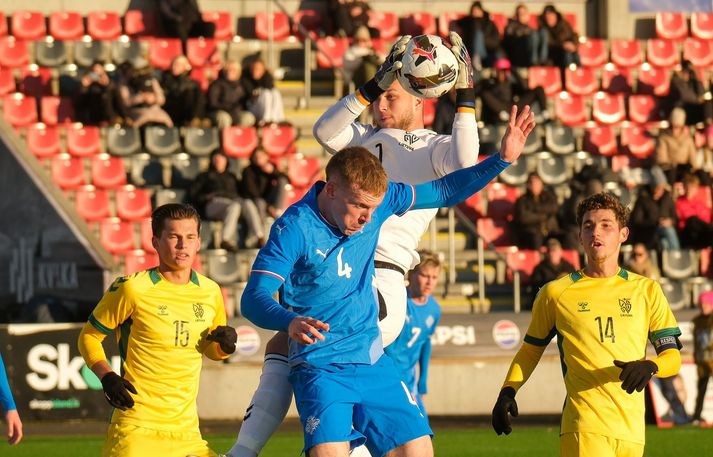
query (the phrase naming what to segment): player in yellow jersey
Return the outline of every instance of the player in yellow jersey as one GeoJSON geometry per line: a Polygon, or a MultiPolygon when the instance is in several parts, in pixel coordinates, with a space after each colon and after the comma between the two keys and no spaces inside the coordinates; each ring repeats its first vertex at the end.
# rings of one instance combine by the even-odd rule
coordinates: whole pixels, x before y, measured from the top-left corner
{"type": "Polygon", "coordinates": [[[225,325],[226,317],[220,288],[216,283],[191,269],[200,245],[200,218],[190,205],[168,204],[157,208],[152,215],[153,244],[160,258],[158,267],[115,280],[90,316],[79,337],[79,349],[86,363],[101,381],[107,401],[115,407],[102,455],[106,457],[184,457],[188,456],[207,457],[216,455],[202,438],[199,429],[196,401],[203,354],[214,360],[226,359],[234,350],[237,339],[235,330],[225,325]],[[102,344],[104,337],[116,333],[122,360],[121,377],[108,366],[102,344]]]}
{"type": "Polygon", "coordinates": [[[668,377],[677,373],[681,363],[678,338],[681,333],[660,286],[657,282],[622,269],[618,264],[620,246],[628,237],[628,211],[612,194],[600,193],[583,200],[577,208],[577,223],[580,227],[579,238],[588,260],[584,269],[548,283],[539,292],[534,303],[531,322],[521,347],[513,360],[493,411],[492,424],[497,433],[509,434],[511,430],[509,415],[518,416],[515,392],[527,381],[540,359],[547,344],[557,334],[567,395],[562,415],[560,434],[560,455],[566,457],[586,456],[597,457],[639,457],[643,455],[645,439],[644,400],[643,390],[653,375],[668,377]],[[653,343],[658,357],[646,360],[646,341],[653,343]]]}

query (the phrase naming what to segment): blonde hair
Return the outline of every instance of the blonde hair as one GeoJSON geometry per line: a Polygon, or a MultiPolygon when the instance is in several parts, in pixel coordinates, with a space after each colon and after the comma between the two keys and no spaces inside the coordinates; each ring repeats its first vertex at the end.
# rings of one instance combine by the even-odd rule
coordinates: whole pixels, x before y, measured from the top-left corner
{"type": "Polygon", "coordinates": [[[366,149],[359,146],[346,148],[336,153],[329,161],[326,167],[326,177],[328,182],[333,179],[340,180],[349,187],[357,188],[362,191],[366,192],[375,196],[381,196],[385,194],[387,189],[388,181],[385,171],[378,159],[366,149]]]}
{"type": "Polygon", "coordinates": [[[418,253],[420,260],[419,264],[415,268],[414,266],[414,271],[419,271],[421,268],[429,266],[436,268],[441,268],[442,264],[440,258],[438,254],[428,250],[419,250],[418,253]]]}

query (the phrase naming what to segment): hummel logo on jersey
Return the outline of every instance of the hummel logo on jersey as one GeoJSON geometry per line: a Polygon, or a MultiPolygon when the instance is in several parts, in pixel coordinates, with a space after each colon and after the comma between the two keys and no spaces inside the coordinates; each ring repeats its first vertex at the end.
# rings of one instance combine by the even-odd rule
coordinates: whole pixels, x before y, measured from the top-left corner
{"type": "Polygon", "coordinates": [[[620,298],[619,300],[619,304],[621,312],[621,316],[625,316],[630,317],[631,315],[630,313],[632,308],[632,304],[629,298],[620,298]]]}
{"type": "Polygon", "coordinates": [[[279,235],[281,235],[282,231],[287,227],[285,226],[283,226],[275,225],[275,229],[277,230],[279,235]]]}
{"type": "Polygon", "coordinates": [[[158,313],[156,313],[160,316],[168,316],[167,305],[159,305],[158,308],[158,313]]]}
{"type": "Polygon", "coordinates": [[[305,428],[305,432],[310,435],[312,435],[316,430],[320,423],[320,419],[317,418],[313,416],[309,416],[306,421],[305,428]]]}
{"type": "Polygon", "coordinates": [[[351,274],[352,268],[345,261],[343,264],[342,259],[343,247],[339,250],[337,259],[338,263],[338,276],[346,276],[347,280],[351,278],[351,274]]]}
{"type": "Polygon", "coordinates": [[[589,303],[587,302],[579,302],[578,305],[580,309],[579,308],[578,312],[589,312],[590,310],[589,308],[588,310],[589,303]]]}
{"type": "Polygon", "coordinates": [[[321,256],[326,259],[326,257],[329,252],[329,250],[328,250],[325,252],[321,251],[320,249],[316,249],[316,254],[317,254],[321,256]]]}
{"type": "Polygon", "coordinates": [[[419,139],[420,138],[416,135],[411,133],[405,133],[404,136],[404,141],[409,143],[411,145],[418,141],[419,139]]]}

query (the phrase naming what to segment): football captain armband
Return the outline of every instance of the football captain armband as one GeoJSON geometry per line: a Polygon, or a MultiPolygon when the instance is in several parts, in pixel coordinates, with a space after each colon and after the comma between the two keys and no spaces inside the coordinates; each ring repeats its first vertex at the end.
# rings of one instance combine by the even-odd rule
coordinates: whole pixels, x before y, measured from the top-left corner
{"type": "Polygon", "coordinates": [[[681,331],[677,328],[672,329],[667,329],[654,332],[651,333],[649,338],[657,354],[660,354],[664,351],[670,349],[675,349],[679,350],[683,347],[678,338],[681,334],[681,331]]]}
{"type": "Polygon", "coordinates": [[[466,88],[462,89],[456,89],[456,104],[458,113],[470,113],[475,114],[475,93],[474,88],[466,88]]]}

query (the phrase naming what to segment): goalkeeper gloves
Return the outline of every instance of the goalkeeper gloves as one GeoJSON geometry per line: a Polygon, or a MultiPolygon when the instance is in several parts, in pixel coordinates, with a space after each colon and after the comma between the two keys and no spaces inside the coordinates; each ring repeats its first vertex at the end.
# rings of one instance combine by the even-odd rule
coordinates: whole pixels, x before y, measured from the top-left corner
{"type": "Polygon", "coordinates": [[[614,360],[614,365],[622,369],[619,378],[622,382],[621,388],[629,394],[633,393],[634,391],[641,392],[645,387],[649,381],[658,371],[658,367],[655,362],[648,360],[644,360],[628,362],[623,362],[618,360],[614,360]]]}
{"type": "Polygon", "coordinates": [[[236,350],[237,334],[234,328],[227,326],[217,326],[206,338],[209,341],[217,342],[224,354],[231,354],[236,350]]]}
{"type": "Polygon", "coordinates": [[[374,79],[379,87],[384,91],[388,89],[394,81],[396,77],[396,71],[400,69],[402,66],[401,58],[411,37],[410,35],[403,35],[394,44],[385,60],[378,69],[374,77],[374,79]]]}
{"type": "Polygon", "coordinates": [[[129,393],[137,394],[137,392],[133,385],[128,381],[112,371],[102,377],[101,382],[105,397],[110,405],[121,410],[125,410],[133,407],[134,401],[132,397],[129,393]]]}
{"type": "Polygon", "coordinates": [[[473,88],[474,84],[472,70],[472,64],[471,59],[461,37],[455,31],[450,31],[449,38],[451,45],[451,50],[458,61],[458,73],[455,85],[455,89],[464,89],[473,88]]]}
{"type": "Polygon", "coordinates": [[[508,414],[514,417],[518,417],[518,408],[515,399],[516,390],[511,387],[506,387],[501,390],[492,412],[492,424],[493,428],[498,435],[504,434],[508,435],[512,431],[510,419],[508,414]]]}

